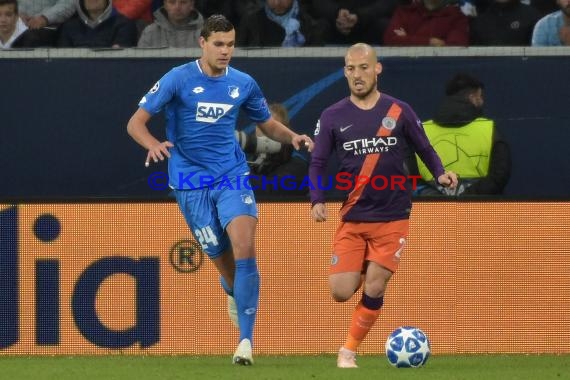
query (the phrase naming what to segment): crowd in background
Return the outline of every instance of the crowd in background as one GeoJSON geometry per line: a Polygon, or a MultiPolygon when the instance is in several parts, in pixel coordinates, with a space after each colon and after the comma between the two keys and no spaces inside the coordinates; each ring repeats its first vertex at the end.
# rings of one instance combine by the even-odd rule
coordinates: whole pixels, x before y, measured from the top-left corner
{"type": "Polygon", "coordinates": [[[237,31],[236,47],[275,47],[336,46],[364,42],[374,45],[395,46],[555,46],[570,45],[570,0],[334,0],[326,1],[304,0],[32,0],[0,0],[0,48],[62,47],[113,48],[139,47],[145,48],[180,47],[197,47],[199,34],[205,18],[213,14],[223,14],[231,20],[237,31]]]}

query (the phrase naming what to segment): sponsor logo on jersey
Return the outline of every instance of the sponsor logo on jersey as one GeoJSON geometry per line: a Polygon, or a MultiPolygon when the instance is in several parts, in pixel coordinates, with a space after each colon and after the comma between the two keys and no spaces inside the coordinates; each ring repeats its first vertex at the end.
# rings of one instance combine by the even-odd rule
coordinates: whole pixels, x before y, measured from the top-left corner
{"type": "Polygon", "coordinates": [[[154,84],[154,86],[148,91],[152,94],[156,93],[159,89],[160,85],[158,81],[154,84]]]}
{"type": "Polygon", "coordinates": [[[198,94],[199,94],[205,91],[205,89],[203,87],[199,86],[197,87],[195,87],[192,91],[193,93],[198,94]]]}
{"type": "Polygon", "coordinates": [[[384,137],[376,136],[377,137],[360,139],[349,141],[343,143],[343,149],[348,152],[353,152],[354,155],[370,154],[379,153],[384,153],[389,151],[390,147],[397,145],[397,138],[393,136],[384,137]]]}
{"type": "Polygon", "coordinates": [[[353,126],[353,124],[351,124],[340,128],[340,132],[343,132],[347,130],[353,126]]]}
{"type": "Polygon", "coordinates": [[[231,98],[234,99],[238,98],[240,94],[239,93],[239,87],[235,86],[228,86],[228,93],[231,98]]]}
{"type": "Polygon", "coordinates": [[[216,122],[228,112],[233,106],[232,104],[212,103],[198,102],[196,112],[196,120],[201,122],[212,123],[216,122]]]}

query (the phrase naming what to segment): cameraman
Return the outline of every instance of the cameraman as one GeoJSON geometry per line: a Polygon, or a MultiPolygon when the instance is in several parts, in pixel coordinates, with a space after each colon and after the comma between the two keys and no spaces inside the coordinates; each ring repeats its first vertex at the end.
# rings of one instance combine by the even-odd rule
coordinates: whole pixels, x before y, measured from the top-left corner
{"type": "MultiPolygon", "coordinates": [[[[246,155],[251,171],[251,184],[258,199],[265,199],[287,195],[305,195],[309,192],[306,187],[299,189],[301,183],[308,172],[308,160],[301,152],[295,151],[292,145],[281,144],[266,137],[258,127],[255,134],[248,135],[238,132],[237,137],[246,155]]],[[[269,107],[274,118],[290,128],[290,122],[287,109],[280,103],[272,103],[269,107]]]]}

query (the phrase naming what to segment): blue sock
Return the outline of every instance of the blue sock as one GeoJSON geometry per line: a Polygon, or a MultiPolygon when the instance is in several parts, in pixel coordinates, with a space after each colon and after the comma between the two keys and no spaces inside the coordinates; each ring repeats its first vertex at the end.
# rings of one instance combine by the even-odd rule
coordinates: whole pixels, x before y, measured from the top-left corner
{"type": "Polygon", "coordinates": [[[362,305],[368,309],[371,310],[379,310],[383,305],[383,296],[382,296],[378,298],[374,298],[369,296],[363,292],[361,300],[362,305]]]}
{"type": "Polygon", "coordinates": [[[220,282],[223,289],[226,294],[230,296],[233,296],[233,289],[230,288],[223,276],[220,276],[220,282]]]}
{"type": "Polygon", "coordinates": [[[259,297],[259,288],[260,278],[255,257],[246,259],[236,260],[236,267],[233,292],[236,303],[238,314],[240,333],[240,341],[246,338],[253,342],[252,337],[257,310],[259,297]]]}

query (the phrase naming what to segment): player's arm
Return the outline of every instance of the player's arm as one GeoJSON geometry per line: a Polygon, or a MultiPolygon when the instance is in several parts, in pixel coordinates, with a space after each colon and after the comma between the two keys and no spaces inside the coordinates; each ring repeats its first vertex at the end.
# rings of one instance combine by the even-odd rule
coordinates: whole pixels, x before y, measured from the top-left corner
{"type": "Polygon", "coordinates": [[[135,141],[149,151],[146,158],[145,165],[148,166],[151,160],[156,163],[160,160],[163,161],[165,157],[171,157],[168,148],[173,147],[172,143],[168,141],[161,142],[154,137],[149,131],[147,124],[152,115],[147,111],[142,108],[138,108],[138,110],[133,114],[128,123],[127,128],[127,132],[135,141]]]}
{"type": "Polygon", "coordinates": [[[298,150],[301,148],[306,147],[310,153],[313,150],[314,144],[311,138],[306,135],[299,135],[294,132],[272,117],[264,122],[257,124],[263,133],[271,139],[284,144],[292,144],[294,148],[298,150]]]}
{"type": "Polygon", "coordinates": [[[334,144],[334,138],[332,134],[332,130],[329,126],[328,118],[324,113],[318,122],[314,133],[315,143],[315,149],[311,156],[311,161],[309,167],[309,176],[312,186],[310,186],[311,211],[311,215],[314,220],[318,222],[326,221],[327,217],[327,209],[325,203],[325,198],[324,191],[321,185],[327,169],[328,160],[333,150],[334,144]]]}
{"type": "Polygon", "coordinates": [[[172,70],[157,81],[154,85],[139,102],[139,107],[130,119],[127,125],[127,131],[131,137],[148,151],[144,166],[148,167],[151,161],[156,162],[163,161],[165,157],[170,157],[169,149],[174,145],[169,141],[160,142],[150,133],[147,124],[153,115],[161,111],[166,104],[172,100],[176,92],[177,83],[176,72],[172,70]]]}
{"type": "Polygon", "coordinates": [[[405,109],[403,117],[406,118],[406,133],[413,145],[416,152],[420,158],[426,165],[434,177],[440,185],[454,189],[458,183],[457,175],[451,171],[445,171],[440,159],[430,142],[426,134],[422,123],[412,109],[408,105],[405,109]]]}

